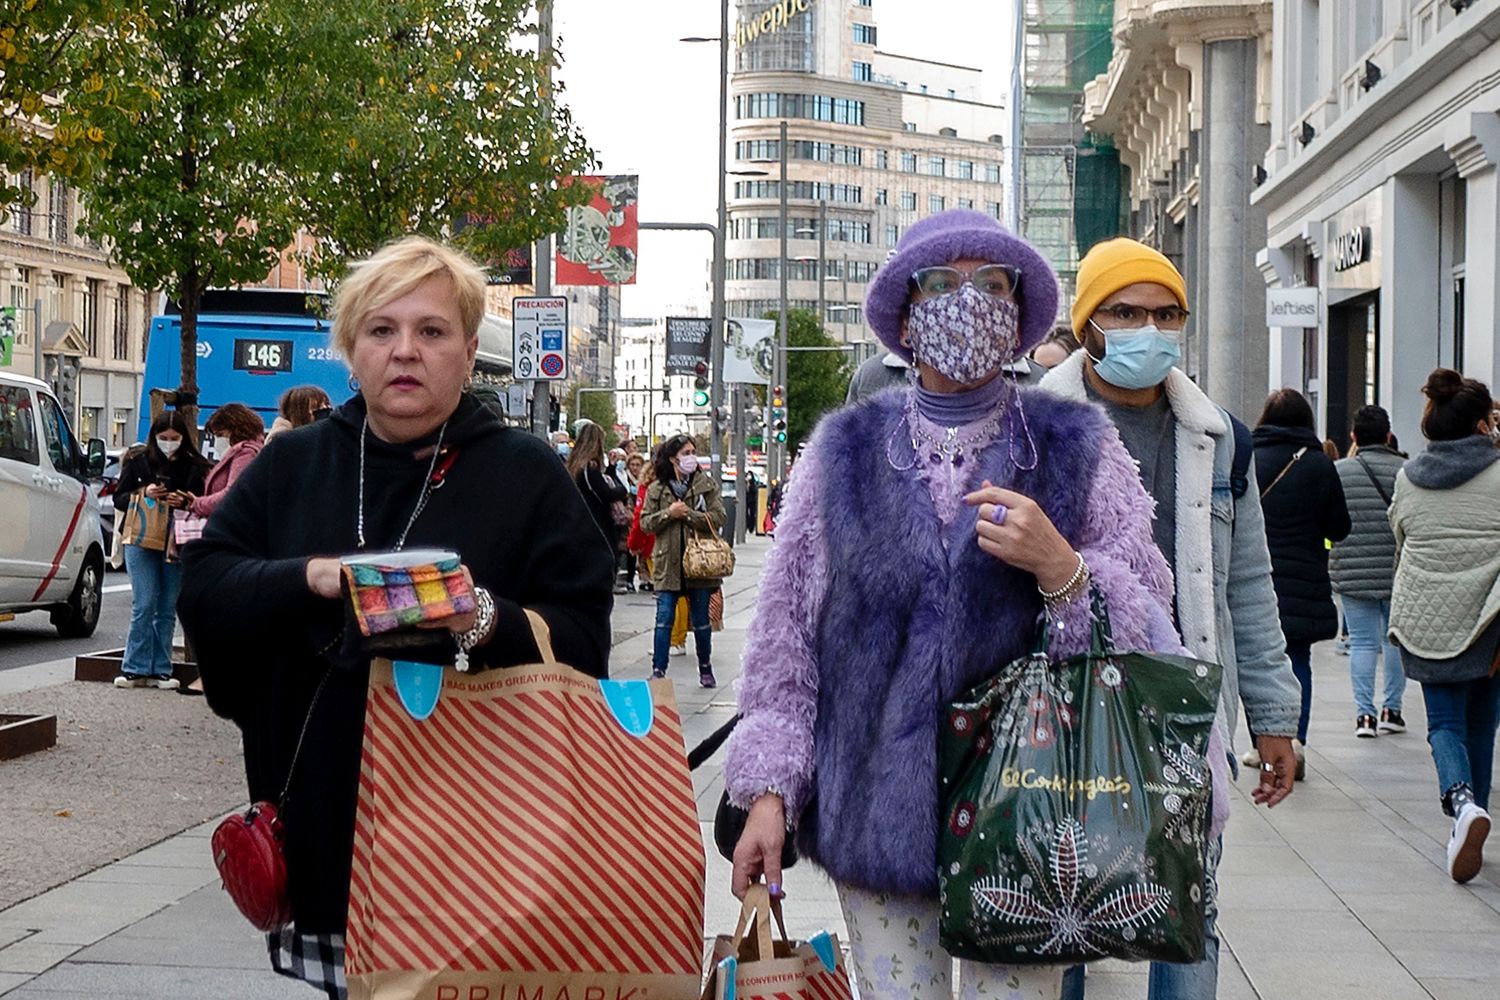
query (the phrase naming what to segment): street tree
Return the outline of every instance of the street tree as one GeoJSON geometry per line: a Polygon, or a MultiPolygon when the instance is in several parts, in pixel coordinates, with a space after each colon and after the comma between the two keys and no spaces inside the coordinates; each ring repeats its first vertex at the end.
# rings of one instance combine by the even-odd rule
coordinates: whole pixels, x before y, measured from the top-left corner
{"type": "Polygon", "coordinates": [[[310,6],[300,0],[143,0],[142,43],[135,48],[135,80],[152,98],[143,108],[125,108],[77,91],[64,97],[108,137],[110,151],[82,183],[88,211],[81,228],[110,247],[112,255],[138,287],[166,291],[181,307],[181,360],[178,404],[194,423],[196,410],[197,317],[206,289],[264,280],[292,239],[298,223],[293,206],[294,176],[276,159],[285,123],[274,82],[286,61],[316,57],[279,35],[279,25],[293,10],[310,6]]]}
{"type": "MultiPolygon", "coordinates": [[[[788,355],[786,384],[788,449],[791,454],[809,437],[821,416],[843,405],[852,371],[848,352],[840,350],[840,344],[829,336],[813,311],[792,308],[788,313],[788,346],[795,348],[819,348],[815,350],[792,351],[788,355]]],[[[764,314],[766,319],[778,319],[777,311],[764,314]]]]}
{"type": "Polygon", "coordinates": [[[26,179],[43,174],[70,179],[86,176],[111,149],[115,137],[90,120],[81,104],[62,99],[64,94],[87,93],[91,103],[126,110],[143,106],[150,98],[131,68],[147,24],[141,3],[131,0],[0,0],[0,222],[9,206],[29,209],[37,195],[26,179]]]}
{"type": "MultiPolygon", "coordinates": [[[[606,441],[613,441],[615,437],[613,429],[618,420],[617,409],[614,396],[607,392],[584,392],[575,396],[578,400],[577,410],[572,419],[585,418],[599,425],[605,432],[606,441]]],[[[567,386],[565,399],[573,399],[578,388],[597,388],[592,380],[582,378],[567,386]]]]}
{"type": "Polygon", "coordinates": [[[531,42],[533,0],[352,0],[319,8],[286,29],[311,37],[319,50],[339,49],[341,58],[313,60],[292,68],[283,82],[295,123],[285,131],[284,161],[296,161],[308,142],[321,150],[304,165],[294,195],[313,241],[305,263],[315,273],[335,277],[349,258],[365,255],[393,237],[414,232],[440,237],[448,234],[481,259],[494,259],[562,226],[565,207],[588,196],[583,186],[562,187],[559,180],[589,171],[595,159],[550,80],[558,58],[542,59],[531,42]],[[359,22],[357,44],[347,44],[351,20],[359,22]]]}

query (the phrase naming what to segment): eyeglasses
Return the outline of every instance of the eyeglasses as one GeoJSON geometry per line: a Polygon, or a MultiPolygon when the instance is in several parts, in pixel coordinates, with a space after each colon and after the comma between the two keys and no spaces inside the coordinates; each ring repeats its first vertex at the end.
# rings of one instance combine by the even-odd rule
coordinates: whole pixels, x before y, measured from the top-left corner
{"type": "Polygon", "coordinates": [[[912,274],[912,282],[921,294],[931,299],[956,293],[966,281],[979,291],[996,298],[1009,299],[1014,295],[1019,285],[1021,274],[1019,268],[1002,264],[986,264],[977,268],[970,274],[950,266],[935,266],[919,269],[912,274]]]}
{"type": "Polygon", "coordinates": [[[1111,327],[1133,327],[1145,325],[1148,318],[1161,328],[1171,330],[1180,330],[1190,315],[1189,311],[1178,306],[1149,307],[1127,303],[1118,303],[1095,310],[1095,317],[1107,319],[1111,327]]]}

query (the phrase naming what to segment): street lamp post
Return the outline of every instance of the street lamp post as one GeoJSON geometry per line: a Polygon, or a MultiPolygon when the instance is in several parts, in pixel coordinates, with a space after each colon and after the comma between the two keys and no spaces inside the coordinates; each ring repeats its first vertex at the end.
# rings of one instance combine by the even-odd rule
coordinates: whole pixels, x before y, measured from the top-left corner
{"type": "Polygon", "coordinates": [[[826,199],[820,199],[818,207],[818,220],[817,224],[818,246],[818,323],[821,328],[826,319],[825,308],[825,271],[827,226],[826,199]]]}
{"type": "MultiPolygon", "coordinates": [[[[788,280],[787,269],[788,247],[788,137],[788,122],[782,119],[779,128],[780,179],[779,184],[779,236],[780,240],[779,291],[778,362],[776,366],[778,376],[776,383],[786,388],[787,365],[786,360],[786,349],[788,345],[788,280]]],[[[785,442],[778,442],[776,452],[777,457],[776,466],[778,480],[784,479],[787,447],[785,442]]]]}

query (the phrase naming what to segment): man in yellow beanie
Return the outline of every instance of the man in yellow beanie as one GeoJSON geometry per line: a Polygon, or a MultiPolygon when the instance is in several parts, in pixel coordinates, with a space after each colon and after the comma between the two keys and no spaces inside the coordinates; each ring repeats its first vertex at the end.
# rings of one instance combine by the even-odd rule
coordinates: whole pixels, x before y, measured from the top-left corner
{"type": "MultiPolygon", "coordinates": [[[[1226,746],[1231,747],[1241,700],[1258,745],[1245,758],[1260,767],[1260,783],[1252,798],[1273,807],[1291,793],[1300,762],[1293,741],[1300,714],[1300,690],[1291,669],[1278,616],[1248,430],[1203,393],[1177,366],[1182,332],[1189,316],[1186,283],[1177,268],[1157,250],[1123,237],[1098,244],[1081,260],[1071,312],[1073,331],[1082,347],[1043,378],[1042,387],[1065,397],[1096,402],[1108,413],[1139,468],[1143,484],[1156,503],[1153,537],[1175,572],[1175,618],[1184,643],[1194,656],[1225,665],[1218,725],[1226,746]]],[[[1222,842],[1215,838],[1206,849],[1206,955],[1194,965],[1152,964],[1148,1000],[1211,1000],[1217,993],[1216,873],[1222,842]]],[[[1084,996],[1082,967],[1069,971],[1063,997],[1074,1000],[1084,996]]],[[[1229,804],[1215,801],[1214,812],[1220,816],[1229,804]]]]}

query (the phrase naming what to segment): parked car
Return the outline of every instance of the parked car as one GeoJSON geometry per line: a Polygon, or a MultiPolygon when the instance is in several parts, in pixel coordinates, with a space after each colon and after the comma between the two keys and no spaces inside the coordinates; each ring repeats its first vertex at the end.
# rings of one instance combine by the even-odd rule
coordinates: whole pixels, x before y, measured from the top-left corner
{"type": "Polygon", "coordinates": [[[89,484],[94,500],[100,524],[104,549],[106,553],[113,551],[113,540],[115,516],[116,512],[112,499],[117,486],[121,470],[123,450],[117,449],[107,452],[105,466],[98,478],[92,478],[89,484]]]}
{"type": "Polygon", "coordinates": [[[44,381],[0,371],[0,512],[0,615],[47,609],[60,636],[84,639],[95,631],[101,608],[105,551],[96,505],[88,481],[104,472],[105,444],[96,438],[80,449],[62,409],[44,381]]]}

